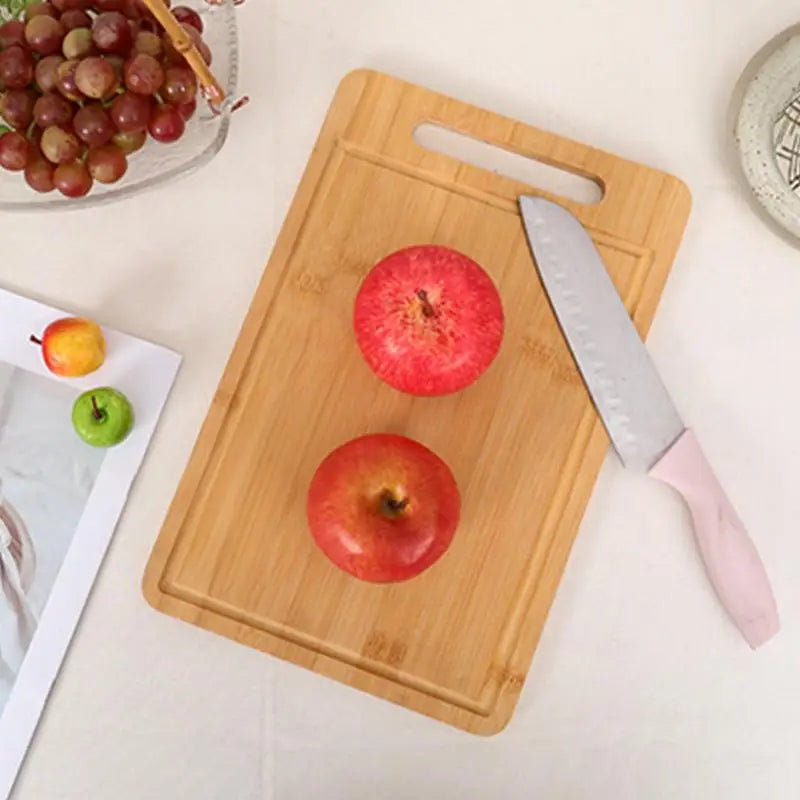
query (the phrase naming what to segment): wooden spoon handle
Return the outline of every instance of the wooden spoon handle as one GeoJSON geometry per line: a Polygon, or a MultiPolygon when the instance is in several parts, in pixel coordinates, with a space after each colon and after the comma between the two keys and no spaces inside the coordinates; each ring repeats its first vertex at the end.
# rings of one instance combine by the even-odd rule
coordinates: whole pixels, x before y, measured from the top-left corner
{"type": "Polygon", "coordinates": [[[184,56],[187,62],[196,74],[203,93],[210,103],[219,107],[225,99],[225,92],[206,63],[190,36],[176,19],[162,0],[143,0],[144,3],[172,40],[176,49],[184,56]]]}

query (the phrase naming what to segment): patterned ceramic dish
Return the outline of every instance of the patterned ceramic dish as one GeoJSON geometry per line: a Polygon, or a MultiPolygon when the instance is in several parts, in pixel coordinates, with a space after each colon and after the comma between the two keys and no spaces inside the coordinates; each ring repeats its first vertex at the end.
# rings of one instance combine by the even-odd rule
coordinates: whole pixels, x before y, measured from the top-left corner
{"type": "Polygon", "coordinates": [[[796,239],[800,239],[800,25],[796,25],[775,37],[754,56],[740,78],[733,96],[730,124],[741,170],[759,209],[779,228],[796,239]]]}

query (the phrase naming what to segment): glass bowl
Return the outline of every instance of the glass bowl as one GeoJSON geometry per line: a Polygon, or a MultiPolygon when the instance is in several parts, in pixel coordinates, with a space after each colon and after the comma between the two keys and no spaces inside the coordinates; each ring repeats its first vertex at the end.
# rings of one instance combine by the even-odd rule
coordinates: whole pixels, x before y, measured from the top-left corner
{"type": "Polygon", "coordinates": [[[215,115],[198,92],[198,110],[187,124],[185,133],[176,143],[162,144],[149,137],[143,148],[130,156],[128,170],[121,180],[114,184],[95,183],[89,194],[82,198],[66,198],[56,190],[46,194],[39,194],[28,186],[22,174],[0,169],[0,212],[9,211],[61,210],[91,207],[129,197],[188,173],[208,163],[220,150],[226,141],[229,129],[232,103],[236,91],[238,66],[238,40],[235,13],[236,0],[221,0],[212,4],[206,0],[181,0],[181,4],[196,9],[204,21],[203,37],[213,53],[212,72],[225,91],[226,99],[222,112],[215,115]]]}

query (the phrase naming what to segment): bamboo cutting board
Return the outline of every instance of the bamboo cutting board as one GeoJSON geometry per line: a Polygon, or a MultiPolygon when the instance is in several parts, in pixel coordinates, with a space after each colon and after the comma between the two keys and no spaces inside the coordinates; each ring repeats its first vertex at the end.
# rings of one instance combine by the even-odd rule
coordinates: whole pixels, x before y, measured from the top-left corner
{"type": "Polygon", "coordinates": [[[608,445],[535,273],[516,205],[517,196],[534,188],[423,149],[411,137],[418,123],[429,121],[596,179],[606,190],[601,203],[589,206],[566,203],[590,230],[641,333],[647,332],[688,217],[691,199],[685,186],[673,177],[371,71],[347,75],[336,95],[146,570],[144,589],[148,602],[165,612],[479,735],[502,730],[513,713],[583,512],[608,445]],[[406,397],[381,383],[364,364],[352,333],[353,301],[360,282],[377,260],[403,246],[430,242],[452,246],[483,264],[500,288],[507,318],[506,338],[496,362],[477,383],[458,395],[435,399],[406,397]],[[314,546],[305,521],[305,493],[314,470],[327,453],[348,439],[377,430],[401,433],[423,442],[450,464],[463,495],[462,520],[450,551],[433,568],[410,582],[388,586],[363,583],[337,570],[314,546]]]}

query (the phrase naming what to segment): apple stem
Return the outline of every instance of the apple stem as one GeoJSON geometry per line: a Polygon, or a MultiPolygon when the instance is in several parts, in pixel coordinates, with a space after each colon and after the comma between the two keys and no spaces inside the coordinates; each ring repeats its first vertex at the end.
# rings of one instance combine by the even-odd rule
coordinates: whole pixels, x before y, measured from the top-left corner
{"type": "Polygon", "coordinates": [[[389,492],[386,492],[382,498],[382,509],[385,515],[391,518],[397,518],[403,514],[409,504],[409,499],[406,497],[399,499],[389,492]]]}
{"type": "Polygon", "coordinates": [[[94,417],[98,421],[102,420],[103,416],[103,412],[100,409],[97,403],[96,398],[93,394],[91,397],[93,413],[94,417]]]}
{"type": "Polygon", "coordinates": [[[435,315],[435,310],[429,298],[427,293],[424,289],[420,289],[415,293],[421,302],[423,316],[432,317],[435,315]]]}
{"type": "Polygon", "coordinates": [[[39,346],[43,345],[42,344],[42,340],[40,338],[35,335],[31,335],[29,338],[30,341],[35,344],[39,346]]]}

